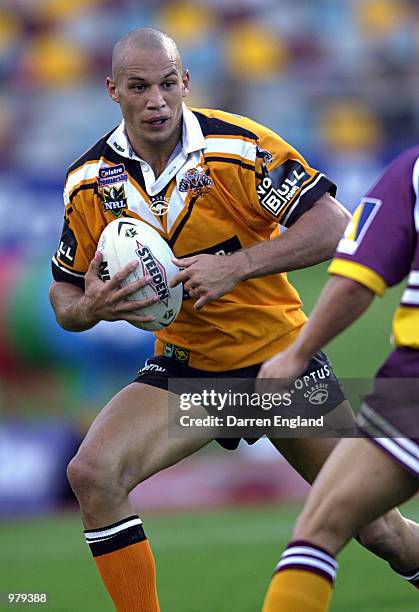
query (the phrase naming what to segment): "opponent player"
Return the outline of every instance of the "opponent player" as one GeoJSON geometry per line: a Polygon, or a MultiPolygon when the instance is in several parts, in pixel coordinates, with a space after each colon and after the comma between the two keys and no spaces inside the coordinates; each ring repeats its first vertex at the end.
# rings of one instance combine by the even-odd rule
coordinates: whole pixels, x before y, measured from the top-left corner
{"type": "MultiPolygon", "coordinates": [[[[287,350],[264,364],[259,374],[261,378],[295,378],[303,372],[312,355],[360,316],[376,295],[382,295],[387,287],[395,285],[408,275],[408,283],[393,321],[393,337],[397,347],[378,371],[373,392],[366,399],[357,418],[358,425],[366,437],[342,440],[336,447],[320,472],[294,530],[293,540],[283,554],[265,599],[264,612],[322,612],[328,609],[337,567],[335,556],[349,540],[366,525],[388,510],[410,498],[419,489],[419,246],[419,145],[401,154],[389,167],[382,177],[362,201],[339,244],[336,255],[329,269],[334,276],[327,284],[308,323],[294,344],[287,350]]],[[[419,588],[419,563],[405,574],[405,578],[419,588]]],[[[417,526],[411,522],[412,533],[417,526]]]]}
{"type": "MultiPolygon", "coordinates": [[[[66,330],[86,330],[101,320],[147,321],[151,318],[133,312],[151,301],[129,302],[126,297],[151,279],[145,279],[121,290],[120,283],[134,267],[130,263],[108,283],[98,279],[102,259],[95,249],[102,229],[115,218],[124,216],[139,218],[152,226],[169,242],[183,270],[177,277],[189,294],[175,323],[156,334],[156,356],[141,370],[137,379],[113,398],[96,419],[68,469],[69,481],[79,500],[86,536],[103,580],[118,610],[158,611],[153,557],[138,515],[133,515],[128,499],[129,492],[144,479],[187,456],[210,440],[168,436],[168,379],[215,376],[255,377],[262,361],[293,342],[306,320],[298,295],[282,272],[314,264],[331,256],[349,217],[332,196],[336,188],[324,175],[311,168],[297,152],[273,132],[247,119],[219,111],[187,109],[183,104],[189,85],[189,71],[183,72],[177,46],[168,36],[150,28],[130,32],[114,47],[112,74],[107,80],[108,94],[121,108],[123,123],[99,141],[69,169],[65,186],[65,220],[60,246],[53,260],[54,281],[49,295],[58,321],[66,330]],[[279,238],[278,222],[290,228],[279,238]]],[[[364,543],[403,569],[417,554],[403,519],[396,512],[364,533],[364,543]]],[[[277,441],[278,448],[305,478],[312,481],[335,442],[331,440],[292,440],[277,441]]],[[[308,373],[322,372],[334,390],[328,411],[353,419],[325,356],[319,352],[310,363],[308,373]]],[[[219,440],[225,446],[235,449],[239,440],[219,440]]]]}

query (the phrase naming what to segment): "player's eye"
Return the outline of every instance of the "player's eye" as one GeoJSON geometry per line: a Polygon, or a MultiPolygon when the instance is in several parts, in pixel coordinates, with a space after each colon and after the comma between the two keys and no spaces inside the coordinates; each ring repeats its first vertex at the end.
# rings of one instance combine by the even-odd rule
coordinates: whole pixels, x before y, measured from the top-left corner
{"type": "Polygon", "coordinates": [[[164,88],[167,89],[171,89],[175,84],[175,82],[173,81],[167,81],[163,83],[164,88]]]}
{"type": "Polygon", "coordinates": [[[132,86],[132,88],[134,91],[141,92],[145,91],[146,87],[144,84],[136,84],[132,86]]]}

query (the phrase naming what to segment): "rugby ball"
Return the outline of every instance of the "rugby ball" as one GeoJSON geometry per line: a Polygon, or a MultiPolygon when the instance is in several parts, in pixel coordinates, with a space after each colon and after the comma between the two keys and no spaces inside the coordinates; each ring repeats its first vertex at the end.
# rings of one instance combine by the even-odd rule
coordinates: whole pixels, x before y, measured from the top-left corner
{"type": "Polygon", "coordinates": [[[138,267],[123,280],[120,286],[124,286],[147,275],[151,276],[152,281],[147,285],[129,296],[127,300],[141,300],[156,295],[160,298],[152,305],[137,311],[138,314],[151,315],[155,316],[155,320],[150,322],[132,324],[142,329],[156,331],[169,326],[176,318],[181,307],[183,291],[182,284],[170,289],[169,284],[172,278],[179,272],[179,268],[172,262],[173,254],[169,246],[156,230],[140,220],[128,217],[124,217],[113,221],[105,227],[100,237],[97,248],[102,254],[102,262],[99,276],[104,281],[108,281],[122,268],[132,260],[138,260],[138,267]]]}

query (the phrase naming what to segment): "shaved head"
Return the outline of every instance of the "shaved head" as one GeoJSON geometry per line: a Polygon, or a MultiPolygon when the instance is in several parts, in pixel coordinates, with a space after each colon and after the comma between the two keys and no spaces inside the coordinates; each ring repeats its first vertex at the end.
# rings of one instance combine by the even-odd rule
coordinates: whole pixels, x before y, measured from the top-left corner
{"type": "Polygon", "coordinates": [[[127,62],[133,49],[148,51],[164,51],[169,59],[174,62],[181,73],[182,67],[179,50],[174,40],[163,32],[153,28],[142,28],[131,31],[127,34],[115,44],[112,56],[112,77],[115,79],[120,70],[123,69],[127,62]]]}
{"type": "Polygon", "coordinates": [[[161,159],[156,168],[157,175],[161,173],[174,148],[181,139],[183,122],[183,99],[189,94],[189,70],[183,72],[179,51],[175,42],[167,34],[152,28],[142,28],[130,32],[117,42],[114,48],[112,58],[112,77],[107,77],[106,82],[107,91],[112,100],[119,104],[124,121],[124,127],[132,148],[140,158],[156,162],[156,158],[161,159]]]}

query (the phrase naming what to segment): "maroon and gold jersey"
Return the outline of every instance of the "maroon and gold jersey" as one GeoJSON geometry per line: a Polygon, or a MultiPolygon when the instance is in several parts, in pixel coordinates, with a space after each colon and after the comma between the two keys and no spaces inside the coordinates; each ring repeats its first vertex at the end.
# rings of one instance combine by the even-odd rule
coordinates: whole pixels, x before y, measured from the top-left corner
{"type": "MultiPolygon", "coordinates": [[[[183,137],[162,174],[156,179],[150,166],[132,150],[122,124],[103,138],[69,168],[64,189],[65,217],[60,244],[52,263],[54,279],[84,287],[84,275],[95,252],[99,236],[106,225],[119,216],[139,218],[157,230],[168,243],[178,258],[203,253],[226,255],[259,242],[279,236],[279,224],[289,227],[326,192],[335,193],[335,187],[324,175],[310,167],[299,153],[272,131],[246,118],[214,110],[185,109],[183,115],[183,137]]],[[[166,329],[156,332],[156,353],[175,356],[194,367],[211,371],[225,371],[259,363],[290,344],[306,320],[298,294],[283,273],[239,282],[233,291],[208,304],[200,311],[193,310],[193,301],[186,296],[176,321],[166,329]]]]}
{"type": "Polygon", "coordinates": [[[419,349],[419,145],[406,151],[391,163],[383,175],[362,200],[346,230],[344,235],[338,246],[335,257],[328,272],[350,278],[366,286],[381,296],[387,287],[395,285],[408,276],[408,285],[402,296],[401,303],[395,313],[393,321],[393,336],[396,346],[419,349]]]}

